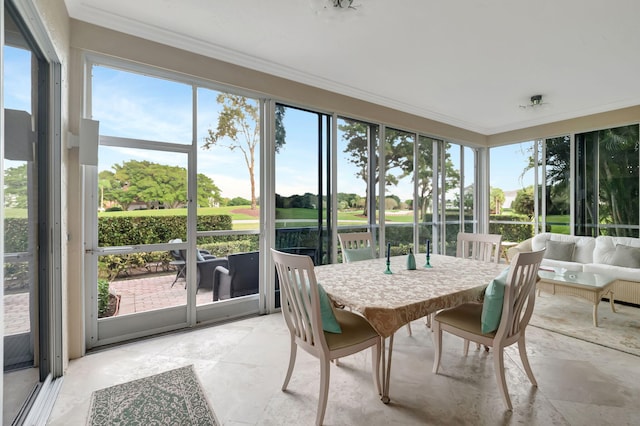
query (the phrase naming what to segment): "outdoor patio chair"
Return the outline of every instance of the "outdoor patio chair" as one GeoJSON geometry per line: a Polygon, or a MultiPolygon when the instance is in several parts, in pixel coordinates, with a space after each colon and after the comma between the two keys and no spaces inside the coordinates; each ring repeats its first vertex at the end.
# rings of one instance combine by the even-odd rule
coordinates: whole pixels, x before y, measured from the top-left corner
{"type": "Polygon", "coordinates": [[[219,266],[215,268],[213,280],[213,293],[214,301],[254,294],[258,293],[259,289],[259,251],[239,253],[227,255],[227,265],[219,266]]]}
{"type": "MultiPolygon", "coordinates": [[[[197,270],[197,288],[196,293],[199,288],[206,288],[213,289],[214,274],[215,270],[218,266],[225,267],[228,265],[226,258],[218,258],[206,250],[198,249],[196,254],[197,258],[196,262],[197,270]]],[[[177,269],[176,273],[176,277],[172,285],[172,287],[179,278],[185,279],[185,290],[186,288],[187,266],[187,261],[186,250],[182,249],[169,251],[174,260],[174,262],[177,269]]],[[[181,243],[182,239],[175,239],[168,242],[171,243],[181,243]]]]}
{"type": "Polygon", "coordinates": [[[372,348],[372,375],[379,394],[381,390],[379,371],[382,343],[381,337],[363,316],[341,309],[332,309],[331,303],[321,286],[317,283],[312,260],[309,256],[290,254],[271,249],[274,262],[281,285],[281,303],[283,316],[290,333],[290,348],[289,363],[282,390],[286,390],[294,369],[298,347],[320,360],[320,390],[315,425],[322,424],[326,410],[330,380],[330,362],[359,352],[368,348],[372,348]]]}
{"type": "Polygon", "coordinates": [[[504,348],[517,342],[521,360],[526,374],[533,385],[537,386],[527,357],[525,343],[525,331],[534,309],[536,284],[538,280],[538,270],[543,257],[544,249],[536,252],[522,252],[515,256],[508,271],[495,278],[487,288],[484,303],[466,303],[453,308],[440,311],[434,316],[432,329],[434,333],[435,349],[433,372],[437,374],[442,353],[442,332],[445,331],[465,339],[465,356],[468,352],[468,340],[493,348],[494,369],[500,391],[509,410],[513,409],[507,390],[504,368],[504,348]]]}

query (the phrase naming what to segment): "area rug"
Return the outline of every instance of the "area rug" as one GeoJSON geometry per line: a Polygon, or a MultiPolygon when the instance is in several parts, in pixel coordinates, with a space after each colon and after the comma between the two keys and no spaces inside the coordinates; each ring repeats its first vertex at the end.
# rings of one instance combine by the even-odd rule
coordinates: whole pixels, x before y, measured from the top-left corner
{"type": "Polygon", "coordinates": [[[601,301],[598,307],[598,327],[594,327],[592,314],[593,306],[590,302],[576,297],[550,294],[544,292],[536,298],[534,312],[530,321],[530,325],[603,346],[635,355],[640,357],[640,308],[625,305],[615,304],[616,312],[612,312],[610,307],[609,302],[601,301]]]}
{"type": "Polygon", "coordinates": [[[214,413],[210,408],[196,375],[192,365],[95,391],[92,395],[87,425],[211,425],[218,425],[214,413]]]}

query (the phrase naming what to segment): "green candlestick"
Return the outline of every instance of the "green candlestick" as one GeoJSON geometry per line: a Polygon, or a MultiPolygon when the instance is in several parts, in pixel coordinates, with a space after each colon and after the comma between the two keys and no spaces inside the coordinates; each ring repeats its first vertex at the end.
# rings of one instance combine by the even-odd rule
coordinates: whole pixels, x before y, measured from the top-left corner
{"type": "Polygon", "coordinates": [[[386,271],[385,269],[384,274],[392,274],[392,271],[390,269],[390,260],[387,260],[386,265],[386,271]]]}

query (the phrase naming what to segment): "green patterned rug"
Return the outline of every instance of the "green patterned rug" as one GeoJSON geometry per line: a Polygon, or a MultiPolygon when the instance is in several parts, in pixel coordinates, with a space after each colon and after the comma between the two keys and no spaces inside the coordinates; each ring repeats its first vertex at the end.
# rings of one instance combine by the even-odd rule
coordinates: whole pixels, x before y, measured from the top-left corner
{"type": "Polygon", "coordinates": [[[218,425],[213,412],[210,408],[203,392],[192,365],[95,391],[92,395],[87,425],[218,425]]]}

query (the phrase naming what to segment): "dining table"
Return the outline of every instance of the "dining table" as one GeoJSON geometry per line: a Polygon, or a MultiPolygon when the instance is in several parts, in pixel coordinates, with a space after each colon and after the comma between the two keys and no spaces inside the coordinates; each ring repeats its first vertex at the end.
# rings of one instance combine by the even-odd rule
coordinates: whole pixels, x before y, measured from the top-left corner
{"type": "Polygon", "coordinates": [[[428,262],[423,254],[415,257],[417,265],[415,270],[407,270],[407,256],[391,256],[387,267],[387,258],[378,258],[350,263],[340,263],[315,266],[316,278],[336,305],[343,306],[363,315],[382,338],[383,344],[380,372],[382,387],[381,399],[385,404],[390,402],[389,391],[394,333],[406,324],[441,310],[472,301],[481,301],[486,287],[506,266],[505,264],[487,263],[474,260],[435,254],[431,255],[428,262]]]}

